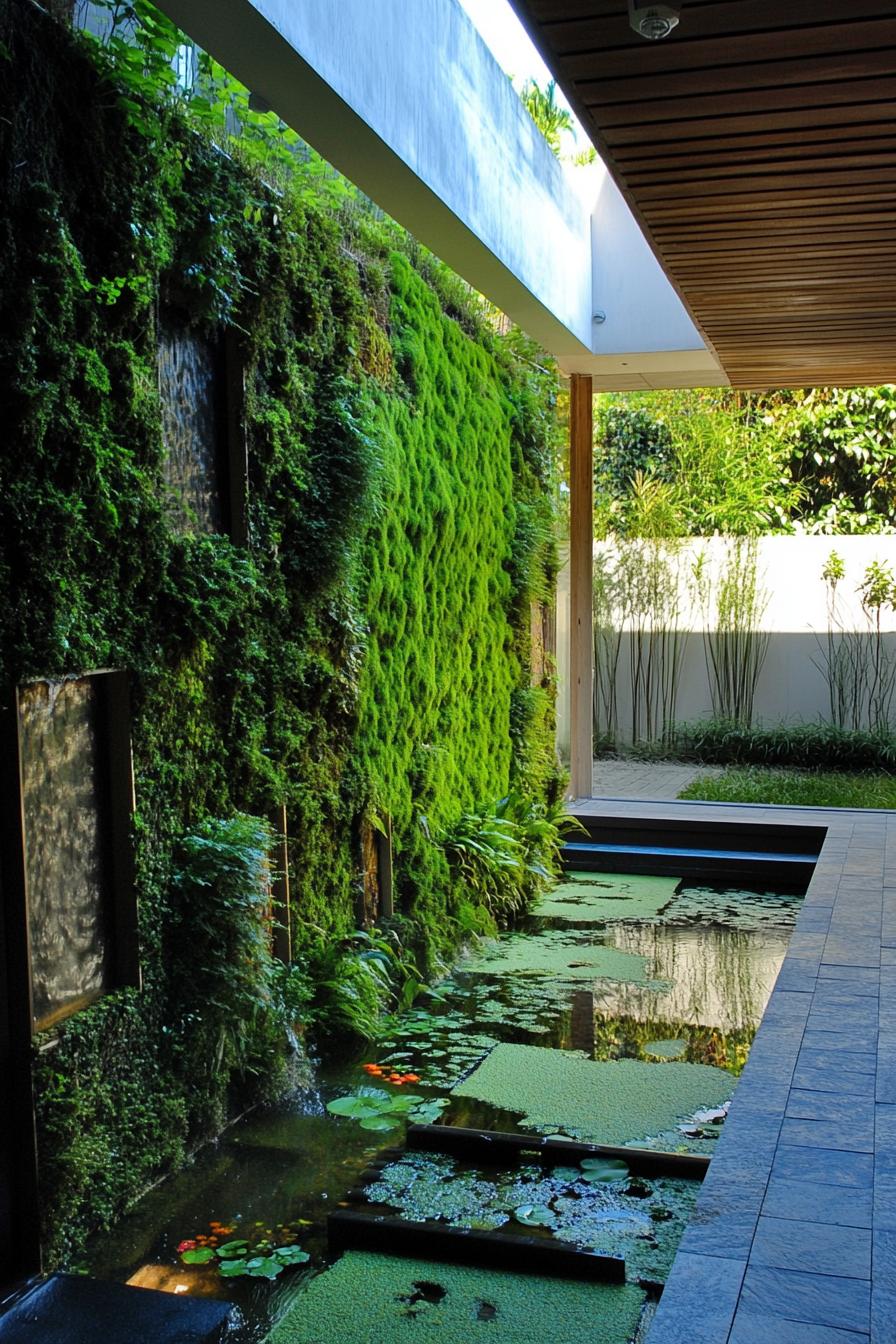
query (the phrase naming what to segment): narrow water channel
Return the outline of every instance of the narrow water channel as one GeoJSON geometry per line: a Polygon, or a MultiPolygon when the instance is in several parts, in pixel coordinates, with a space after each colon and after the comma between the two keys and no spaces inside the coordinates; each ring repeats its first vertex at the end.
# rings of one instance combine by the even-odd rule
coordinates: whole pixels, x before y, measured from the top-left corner
{"type": "MultiPolygon", "coordinates": [[[[240,1340],[260,1342],[326,1264],[326,1218],[384,1151],[402,1145],[403,1124],[375,1132],[326,1111],[327,1103],[371,1084],[400,1095],[401,1089],[364,1071],[364,1063],[420,1079],[403,1089],[442,1104],[442,1121],[481,1129],[565,1135],[589,1141],[710,1154],[724,1125],[725,1111],[787,948],[801,897],[703,887],[667,878],[575,873],[555,888],[521,927],[464,955],[449,976],[398,1020],[390,1037],[353,1059],[319,1063],[315,1087],[239,1122],[185,1170],[157,1187],[111,1232],[95,1237],[81,1267],[94,1275],[174,1292],[217,1296],[238,1303],[246,1323],[240,1340]],[[216,1264],[182,1264],[179,1246],[266,1237],[299,1244],[311,1259],[272,1280],[221,1276],[216,1264]]],[[[664,1278],[696,1193],[695,1183],[665,1179],[642,1189],[627,1179],[611,1188],[600,1170],[485,1172],[443,1156],[421,1154],[381,1164],[372,1204],[412,1218],[439,1217],[456,1226],[483,1226],[537,1233],[626,1256],[629,1283],[647,1286],[664,1278]]],[[[605,1337],[622,1344],[633,1336],[630,1315],[605,1337]]],[[[430,1304],[412,1295],[406,1313],[420,1324],[430,1304]]],[[[349,1257],[339,1276],[353,1272],[349,1257]]]]}

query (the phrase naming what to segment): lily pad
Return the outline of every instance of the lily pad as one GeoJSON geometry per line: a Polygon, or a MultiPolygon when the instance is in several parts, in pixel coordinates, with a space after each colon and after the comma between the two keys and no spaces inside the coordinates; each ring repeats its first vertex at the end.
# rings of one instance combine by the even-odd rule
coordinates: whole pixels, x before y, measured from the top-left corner
{"type": "Polygon", "coordinates": [[[184,1264],[194,1264],[196,1265],[210,1263],[215,1257],[215,1252],[213,1248],[207,1247],[202,1247],[185,1251],[181,1255],[181,1259],[184,1264]]]}
{"type": "Polygon", "coordinates": [[[629,1166],[624,1160],[604,1158],[585,1158],[580,1163],[581,1170],[580,1178],[590,1184],[609,1184],[628,1179],[629,1173],[629,1166]]]}
{"type": "Polygon", "coordinates": [[[549,1207],[541,1205],[523,1205],[513,1211],[515,1220],[525,1226],[535,1226],[552,1227],[556,1222],[556,1216],[549,1207]]]}

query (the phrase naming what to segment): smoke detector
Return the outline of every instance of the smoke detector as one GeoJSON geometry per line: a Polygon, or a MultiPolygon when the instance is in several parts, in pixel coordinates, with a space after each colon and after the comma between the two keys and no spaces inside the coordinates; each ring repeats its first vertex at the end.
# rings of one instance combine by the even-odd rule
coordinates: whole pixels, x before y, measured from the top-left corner
{"type": "Polygon", "coordinates": [[[667,37],[678,23],[680,15],[680,7],[664,4],[639,4],[634,0],[628,0],[630,26],[639,35],[650,40],[657,40],[667,37]]]}

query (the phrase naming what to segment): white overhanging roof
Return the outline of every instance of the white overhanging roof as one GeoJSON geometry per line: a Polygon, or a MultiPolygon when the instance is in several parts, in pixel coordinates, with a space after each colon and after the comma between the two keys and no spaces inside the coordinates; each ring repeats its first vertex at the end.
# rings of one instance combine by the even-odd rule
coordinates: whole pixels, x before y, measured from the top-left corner
{"type": "Polygon", "coordinates": [[[618,389],[715,385],[728,382],[717,360],[705,345],[611,179],[605,174],[590,212],[457,0],[159,0],[160,7],[195,41],[266,102],[317,151],[554,355],[564,371],[593,374],[596,388],[618,389]]]}

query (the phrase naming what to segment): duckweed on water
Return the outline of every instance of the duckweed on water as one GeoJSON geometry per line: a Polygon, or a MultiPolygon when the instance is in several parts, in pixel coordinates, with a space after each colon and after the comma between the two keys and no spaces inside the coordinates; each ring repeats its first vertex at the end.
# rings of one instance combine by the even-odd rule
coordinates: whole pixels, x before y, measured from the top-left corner
{"type": "Polygon", "coordinates": [[[769,892],[761,893],[738,889],[726,889],[694,886],[684,888],[663,914],[663,923],[686,924],[721,924],[727,928],[749,933],[758,933],[768,929],[790,929],[794,924],[803,899],[801,895],[769,892]]]}
{"type": "Polygon", "coordinates": [[[648,1056],[664,1059],[677,1059],[685,1053],[688,1047],[688,1040],[680,1038],[672,1039],[653,1040],[645,1042],[643,1046],[643,1053],[648,1056]]]}
{"type": "Polygon", "coordinates": [[[499,1044],[469,1077],[453,1089],[453,1096],[472,1098],[521,1115],[521,1125],[542,1132],[557,1131],[585,1141],[613,1144],[637,1143],[649,1137],[674,1132],[679,1121],[701,1107],[718,1106],[730,1098],[736,1082],[731,1075],[713,1066],[673,1063],[658,1065],[629,1060],[595,1063],[576,1053],[521,1045],[499,1044]],[[663,1069],[660,1083],[656,1069],[663,1069]]]}
{"type": "Polygon", "coordinates": [[[538,916],[576,924],[622,920],[643,920],[656,918],[672,900],[680,883],[680,878],[649,875],[624,875],[609,873],[575,872],[541,898],[533,912],[538,916]]]}
{"type": "Polygon", "coordinates": [[[646,958],[605,946],[602,942],[588,942],[580,931],[576,933],[562,929],[549,929],[540,933],[504,940],[491,946],[464,969],[467,974],[482,975],[511,974],[533,976],[548,976],[567,981],[591,981],[597,978],[606,978],[633,983],[649,983],[646,958]]]}
{"type": "Polygon", "coordinates": [[[627,1344],[634,1336],[646,1296],[637,1286],[587,1284],[350,1251],[332,1269],[312,1280],[268,1338],[267,1344],[386,1344],[406,1340],[415,1344],[471,1344],[480,1339],[518,1344],[583,1344],[627,1344]]]}
{"type": "Polygon", "coordinates": [[[698,1193],[699,1182],[666,1178],[632,1181],[625,1163],[614,1164],[588,1159],[578,1167],[557,1167],[550,1171],[536,1164],[502,1172],[471,1168],[444,1154],[409,1154],[384,1169],[378,1181],[366,1187],[369,1202],[396,1210],[409,1221],[443,1221],[454,1227],[486,1231],[497,1229],[527,1233],[534,1227],[545,1229],[556,1239],[604,1254],[624,1256],[630,1283],[642,1279],[664,1281],[698,1193]]]}

